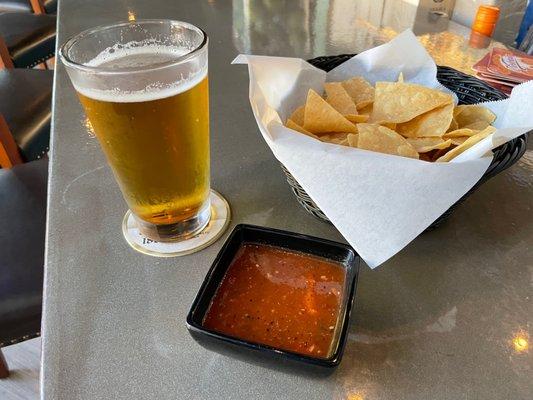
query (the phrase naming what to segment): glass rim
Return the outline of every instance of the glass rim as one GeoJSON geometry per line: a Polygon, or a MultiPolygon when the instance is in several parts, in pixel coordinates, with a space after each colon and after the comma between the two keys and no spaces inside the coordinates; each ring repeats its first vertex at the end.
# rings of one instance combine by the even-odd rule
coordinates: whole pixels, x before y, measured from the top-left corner
{"type": "Polygon", "coordinates": [[[124,21],[111,24],[101,25],[87,29],[79,33],[68,38],[64,44],[60,48],[58,53],[63,64],[68,67],[86,72],[104,74],[122,74],[140,72],[147,72],[162,69],[180,64],[188,60],[194,56],[208,44],[208,37],[204,30],[190,23],[182,21],[169,19],[139,19],[134,21],[124,21]],[[191,28],[201,34],[202,39],[201,43],[188,52],[169,61],[162,62],[155,64],[138,68],[134,67],[122,70],[97,66],[91,66],[72,60],[67,53],[78,41],[94,33],[108,29],[121,27],[136,24],[142,25],[145,24],[169,24],[174,23],[191,28]]]}

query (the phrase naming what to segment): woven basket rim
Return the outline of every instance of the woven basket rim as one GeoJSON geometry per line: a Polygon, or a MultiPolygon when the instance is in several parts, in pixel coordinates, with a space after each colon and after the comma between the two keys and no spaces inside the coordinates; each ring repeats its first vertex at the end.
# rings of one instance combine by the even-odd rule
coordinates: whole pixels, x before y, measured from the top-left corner
{"type": "MultiPolygon", "coordinates": [[[[523,155],[526,149],[527,145],[528,132],[492,150],[494,157],[489,167],[479,181],[460,199],[454,204],[442,215],[425,230],[427,231],[432,230],[441,224],[464,199],[474,191],[483,183],[491,177],[496,175],[512,165],[523,155]]],[[[467,90],[466,88],[460,86],[459,82],[463,82],[470,85],[476,86],[480,86],[480,91],[484,90],[490,94],[492,98],[486,98],[487,101],[502,100],[507,98],[508,96],[484,82],[471,75],[466,74],[451,67],[445,66],[437,66],[437,78],[441,84],[453,91],[457,94],[459,99],[470,94],[460,92],[460,89],[467,90]],[[459,76],[457,86],[455,90],[449,87],[439,79],[439,74],[451,74],[459,76]]],[[[310,197],[285,167],[281,165],[286,175],[288,183],[301,206],[312,215],[323,221],[330,222],[322,211],[313,201],[310,197]]],[[[308,62],[320,69],[328,71],[341,63],[354,56],[354,54],[342,54],[335,56],[322,56],[309,59],[308,62]],[[327,62],[334,64],[330,69],[322,68],[316,64],[327,62]]],[[[475,92],[478,101],[482,97],[476,89],[475,92]]]]}

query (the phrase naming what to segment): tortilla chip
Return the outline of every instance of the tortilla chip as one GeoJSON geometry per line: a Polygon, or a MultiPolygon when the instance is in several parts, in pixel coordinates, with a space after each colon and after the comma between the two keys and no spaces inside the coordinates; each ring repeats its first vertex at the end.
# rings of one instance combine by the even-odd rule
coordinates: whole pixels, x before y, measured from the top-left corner
{"type": "Polygon", "coordinates": [[[449,132],[458,129],[458,124],[454,117],[452,115],[452,119],[450,125],[447,130],[447,132],[449,132]]]}
{"type": "Polygon", "coordinates": [[[450,125],[453,117],[453,111],[454,105],[452,103],[439,107],[425,113],[407,122],[397,125],[396,131],[405,137],[411,138],[420,137],[441,137],[450,125]]]}
{"type": "Polygon", "coordinates": [[[348,145],[348,141],[347,136],[348,138],[349,133],[330,133],[320,137],[320,140],[324,142],[342,145],[348,145]]]}
{"type": "Polygon", "coordinates": [[[465,142],[468,138],[469,137],[455,137],[448,139],[451,140],[452,144],[453,145],[457,146],[465,142]]]}
{"type": "Polygon", "coordinates": [[[324,84],[325,91],[327,95],[326,101],[334,108],[343,115],[354,115],[358,114],[356,106],[349,94],[346,91],[340,82],[333,82],[329,83],[324,84]]]}
{"type": "Polygon", "coordinates": [[[452,145],[452,141],[450,139],[445,141],[439,138],[428,137],[430,138],[407,138],[406,140],[415,148],[418,153],[426,153],[433,150],[440,149],[444,149],[449,147],[452,145]]]}
{"type": "Polygon", "coordinates": [[[422,137],[420,138],[406,138],[407,141],[416,149],[423,147],[436,145],[437,144],[445,142],[442,138],[438,137],[422,137]]]}
{"type": "Polygon", "coordinates": [[[374,87],[367,81],[362,77],[358,76],[342,82],[343,86],[350,96],[356,105],[357,109],[359,110],[372,103],[374,99],[374,95],[375,91],[374,87]]]}
{"type": "Polygon", "coordinates": [[[441,144],[445,142],[446,141],[439,137],[424,137],[422,138],[406,138],[407,141],[414,147],[416,151],[420,153],[420,149],[431,146],[435,146],[441,144]]]}
{"type": "Polygon", "coordinates": [[[295,123],[301,127],[304,123],[304,120],[305,106],[300,106],[295,110],[289,118],[290,119],[295,123]]]}
{"type": "Polygon", "coordinates": [[[364,115],[360,114],[356,115],[351,114],[353,115],[344,115],[344,117],[353,123],[360,123],[367,122],[369,118],[369,115],[364,115]]]}
{"type": "Polygon", "coordinates": [[[358,109],[359,114],[362,115],[369,115],[369,117],[372,113],[373,107],[373,102],[365,106],[358,109]]]}
{"type": "Polygon", "coordinates": [[[349,143],[347,138],[342,140],[341,140],[337,143],[335,143],[341,145],[345,146],[349,146],[349,143]]]}
{"type": "Polygon", "coordinates": [[[478,105],[460,105],[455,108],[454,113],[454,117],[458,124],[459,129],[466,126],[480,121],[484,121],[490,124],[497,118],[494,113],[488,109],[482,106],[478,105]]]}
{"type": "Polygon", "coordinates": [[[466,128],[462,128],[456,130],[445,133],[443,136],[444,139],[459,137],[467,136],[468,137],[473,136],[478,133],[480,132],[478,131],[466,128]]]}
{"type": "Polygon", "coordinates": [[[437,159],[436,162],[444,162],[449,161],[453,159],[483,139],[487,137],[491,134],[496,130],[494,127],[490,126],[484,130],[470,137],[461,144],[451,150],[437,159]]]}
{"type": "Polygon", "coordinates": [[[296,123],[291,119],[288,119],[286,125],[286,127],[316,139],[320,139],[318,137],[310,132],[309,132],[302,127],[296,123]]]}
{"type": "Polygon", "coordinates": [[[452,140],[450,139],[447,140],[434,146],[429,146],[420,149],[419,153],[425,153],[432,150],[437,150],[446,149],[453,145],[452,140]]]}
{"type": "Polygon", "coordinates": [[[485,121],[477,121],[472,123],[471,123],[464,126],[463,128],[464,128],[475,130],[479,130],[477,131],[483,130],[489,126],[490,124],[489,122],[485,121]]]}
{"type": "Polygon", "coordinates": [[[386,127],[392,130],[396,131],[397,124],[395,123],[381,123],[383,124],[379,124],[386,127]]]}
{"type": "Polygon", "coordinates": [[[373,107],[373,111],[371,117],[372,121],[401,123],[409,121],[418,116],[439,107],[452,103],[453,99],[451,95],[438,90],[425,87],[420,85],[408,83],[388,82],[377,82],[373,107]]]}
{"type": "Polygon", "coordinates": [[[403,156],[418,159],[419,156],[414,147],[400,135],[394,131],[380,125],[363,123],[358,125],[359,133],[357,147],[361,149],[369,150],[383,153],[403,156]]]}
{"type": "Polygon", "coordinates": [[[357,131],[356,127],[329,104],[324,99],[311,89],[310,88],[308,95],[304,113],[304,123],[303,128],[308,131],[315,134],[321,134],[333,132],[345,132],[356,133],[357,131]]]}
{"type": "Polygon", "coordinates": [[[356,103],[356,106],[358,110],[366,108],[368,106],[373,104],[373,101],[367,100],[369,101],[363,101],[356,103]]]}
{"type": "Polygon", "coordinates": [[[358,141],[358,134],[348,134],[347,138],[348,144],[351,147],[357,147],[358,141]]]}
{"type": "Polygon", "coordinates": [[[443,149],[434,150],[427,153],[422,153],[429,156],[431,161],[434,162],[457,146],[452,145],[449,148],[443,149]]]}

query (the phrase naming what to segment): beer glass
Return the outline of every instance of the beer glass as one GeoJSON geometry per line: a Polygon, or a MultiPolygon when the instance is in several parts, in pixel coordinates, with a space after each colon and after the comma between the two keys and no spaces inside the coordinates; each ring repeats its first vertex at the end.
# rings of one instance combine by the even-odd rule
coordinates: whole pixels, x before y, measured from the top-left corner
{"type": "Polygon", "coordinates": [[[202,30],[188,23],[168,20],[137,20],[88,30],[68,40],[60,49],[60,56],[126,201],[142,234],[155,241],[174,241],[189,238],[205,228],[211,217],[210,202],[208,72],[208,38],[202,30]]]}

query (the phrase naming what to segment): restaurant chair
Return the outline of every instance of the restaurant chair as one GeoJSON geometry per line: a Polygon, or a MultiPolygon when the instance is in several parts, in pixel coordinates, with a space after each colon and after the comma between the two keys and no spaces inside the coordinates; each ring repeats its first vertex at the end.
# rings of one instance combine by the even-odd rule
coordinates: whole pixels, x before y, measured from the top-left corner
{"type": "Polygon", "coordinates": [[[56,14],[57,10],[57,0],[0,0],[0,12],[23,12],[39,14],[45,13],[50,14],[56,14]]]}
{"type": "Polygon", "coordinates": [[[31,6],[35,14],[44,14],[42,13],[51,14],[56,14],[57,10],[57,5],[58,1],[56,0],[28,0],[31,4],[31,6]]]}
{"type": "Polygon", "coordinates": [[[49,147],[51,111],[51,102],[53,79],[53,71],[43,70],[13,69],[0,70],[0,167],[7,168],[20,163],[35,160],[41,158],[47,154],[49,147]]]}
{"type": "Polygon", "coordinates": [[[43,276],[47,173],[48,159],[39,160],[48,152],[50,124],[53,71],[47,71],[20,69],[0,70],[0,145],[0,216],[0,284],[0,378],[6,378],[9,373],[1,348],[39,335],[42,300],[42,282],[43,276]]]}
{"type": "Polygon", "coordinates": [[[7,364],[2,354],[2,348],[40,335],[43,277],[48,165],[48,160],[44,159],[18,165],[8,169],[0,169],[0,250],[0,379],[9,376],[7,364]]]}
{"type": "Polygon", "coordinates": [[[25,13],[5,12],[0,14],[0,69],[5,68],[32,68],[55,56],[56,17],[52,15],[41,15],[25,13]]]}

